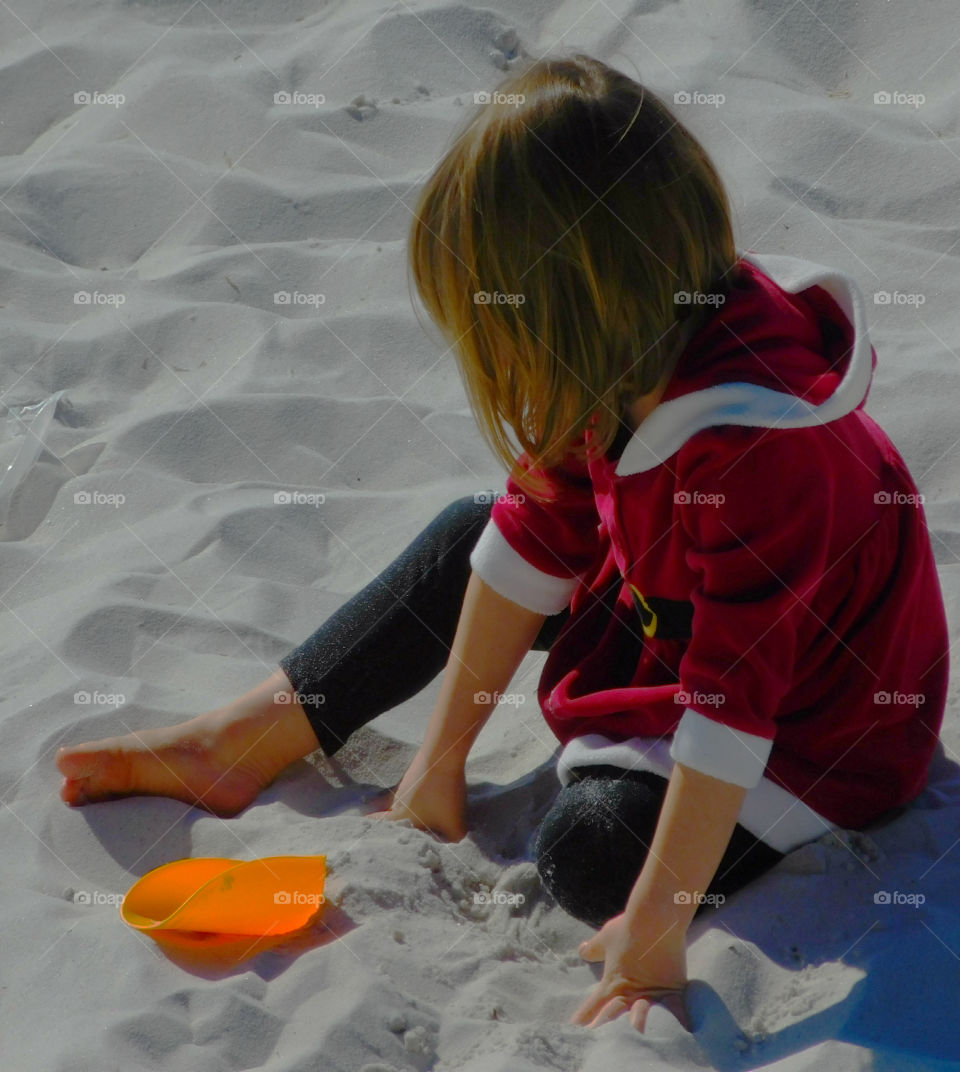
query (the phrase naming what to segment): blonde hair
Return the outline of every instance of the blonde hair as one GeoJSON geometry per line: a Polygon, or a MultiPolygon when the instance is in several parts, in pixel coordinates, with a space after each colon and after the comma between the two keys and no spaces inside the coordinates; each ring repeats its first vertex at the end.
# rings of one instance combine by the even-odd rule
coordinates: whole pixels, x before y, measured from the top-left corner
{"type": "Polygon", "coordinates": [[[676,292],[716,292],[737,260],[728,199],[719,175],[701,145],[655,94],[622,73],[587,55],[576,53],[571,58],[545,57],[505,80],[465,124],[419,194],[409,235],[409,266],[422,302],[454,353],[482,435],[520,484],[542,498],[544,485],[526,470],[607,451],[620,428],[625,404],[655,388],[669,368],[679,325],[695,306],[675,302],[676,292]],[[509,435],[529,457],[523,466],[509,435]]]}

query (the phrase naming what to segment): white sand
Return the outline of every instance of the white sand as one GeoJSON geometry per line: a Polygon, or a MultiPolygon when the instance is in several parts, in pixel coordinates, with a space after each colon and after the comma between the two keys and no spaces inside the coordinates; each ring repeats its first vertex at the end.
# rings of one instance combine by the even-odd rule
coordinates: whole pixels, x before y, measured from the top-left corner
{"type": "Polygon", "coordinates": [[[725,94],[725,103],[676,106],[717,160],[735,198],[740,248],[802,256],[852,272],[865,292],[921,293],[925,304],[872,305],[872,337],[881,359],[867,408],[892,435],[924,492],[954,640],[960,635],[960,489],[956,294],[960,291],[960,83],[955,2],[778,2],[528,3],[498,10],[452,4],[165,3],[35,3],[0,7],[0,289],[3,405],[13,414],[63,392],[34,452],[21,421],[0,425],[0,491],[3,672],[0,755],[3,915],[0,930],[0,1066],[6,1072],[139,1070],[592,1070],[639,1068],[937,1069],[959,1059],[960,865],[960,706],[953,686],[936,784],[904,818],[847,844],[808,846],[692,930],[689,958],[695,1036],[655,1008],[644,1038],[623,1019],[594,1031],[565,1023],[598,976],[575,952],[590,929],[567,916],[539,888],[527,843],[556,791],[553,741],[534,704],[538,655],[524,665],[525,706],[496,712],[469,765],[472,834],[459,845],[362,818],[365,794],[399,776],[421,736],[436,686],[361,732],[342,759],[343,777],[298,763],[240,817],[225,822],[175,802],[144,798],[71,810],[58,800],[57,745],[180,720],[242,693],[397,552],[450,498],[503,482],[471,419],[452,361],[420,330],[407,294],[404,242],[413,194],[478,90],[493,88],[509,66],[513,36],[534,55],[561,43],[582,48],[643,79],[672,101],[675,90],[725,94]],[[233,971],[190,970],[123,925],[111,901],[151,867],[185,856],[253,857],[318,851],[330,855],[328,923],[304,950],[264,954],[233,971]],[[526,894],[524,907],[473,908],[480,885],[526,894]],[[273,505],[277,489],[325,493],[322,507],[273,505]],[[923,907],[873,904],[876,890],[924,893],[923,907]],[[274,304],[275,291],[325,294],[323,306],[274,304]],[[274,104],[279,91],[326,95],[323,106],[274,104]],[[873,103],[881,91],[925,94],[923,106],[873,103]],[[124,94],[123,103],[74,104],[76,91],[124,94]],[[124,304],[74,304],[77,291],[123,296],[124,304]],[[126,496],[121,505],[74,503],[79,493],[126,496]],[[78,690],[124,698],[81,704],[78,690]]]}

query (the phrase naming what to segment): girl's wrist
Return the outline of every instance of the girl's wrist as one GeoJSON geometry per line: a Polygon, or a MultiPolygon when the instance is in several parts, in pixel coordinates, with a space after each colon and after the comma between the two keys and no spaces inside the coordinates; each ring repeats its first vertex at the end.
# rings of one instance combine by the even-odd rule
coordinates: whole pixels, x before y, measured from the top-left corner
{"type": "Polygon", "coordinates": [[[630,895],[625,911],[625,917],[631,930],[648,932],[651,925],[667,930],[678,929],[685,934],[696,912],[698,905],[695,894],[691,891],[654,889],[641,884],[642,874],[630,895]]]}
{"type": "Polygon", "coordinates": [[[430,744],[425,742],[418,751],[416,758],[427,772],[449,776],[454,775],[465,776],[466,753],[460,748],[443,744],[430,744]]]}

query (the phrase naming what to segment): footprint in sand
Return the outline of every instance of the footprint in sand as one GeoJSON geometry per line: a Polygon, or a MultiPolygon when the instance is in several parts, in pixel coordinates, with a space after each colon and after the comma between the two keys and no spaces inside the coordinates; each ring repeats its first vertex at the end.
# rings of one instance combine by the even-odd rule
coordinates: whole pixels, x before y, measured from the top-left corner
{"type": "Polygon", "coordinates": [[[375,99],[368,97],[364,94],[360,94],[359,96],[355,97],[345,109],[350,116],[359,121],[362,121],[369,118],[378,112],[378,108],[375,99]]]}
{"type": "Polygon", "coordinates": [[[495,48],[488,53],[490,59],[500,70],[508,70],[512,62],[528,55],[523,47],[518,35],[514,29],[508,28],[501,32],[494,40],[495,48]]]}

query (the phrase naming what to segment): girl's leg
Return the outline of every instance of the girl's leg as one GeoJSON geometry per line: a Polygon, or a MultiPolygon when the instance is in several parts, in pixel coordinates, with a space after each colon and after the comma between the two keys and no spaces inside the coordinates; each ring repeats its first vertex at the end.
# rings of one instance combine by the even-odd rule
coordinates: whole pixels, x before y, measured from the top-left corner
{"type": "MultiPolygon", "coordinates": [[[[330,756],[343,746],[356,729],[419,692],[443,670],[448,659],[471,570],[469,557],[490,517],[491,503],[469,496],[450,503],[383,572],[324,622],[308,639],[280,660],[280,666],[289,680],[324,753],[330,756]]],[[[534,643],[534,650],[547,650],[570,612],[549,616],[534,643]]]]}
{"type": "MultiPolygon", "coordinates": [[[[60,748],[56,762],[64,778],[61,799],[73,805],[131,795],[165,795],[200,805],[220,815],[233,815],[247,806],[286,766],[320,747],[332,754],[356,728],[414,694],[445,667],[470,573],[469,556],[489,516],[491,505],[468,496],[449,505],[378,578],[351,599],[306,641],[280,660],[281,668],[251,690],[223,706],[179,724],[60,748]],[[303,702],[290,696],[291,683],[303,702]]],[[[535,645],[545,651],[568,612],[547,619],[535,645]]]]}
{"type": "MultiPolygon", "coordinates": [[[[614,766],[602,765],[574,769],[575,780],[562,789],[538,832],[534,852],[542,882],[562,908],[576,918],[597,928],[623,911],[652,841],[668,780],[648,771],[628,771],[614,766]]],[[[728,896],[776,864],[784,856],[737,825],[707,893],[728,896]]]]}

